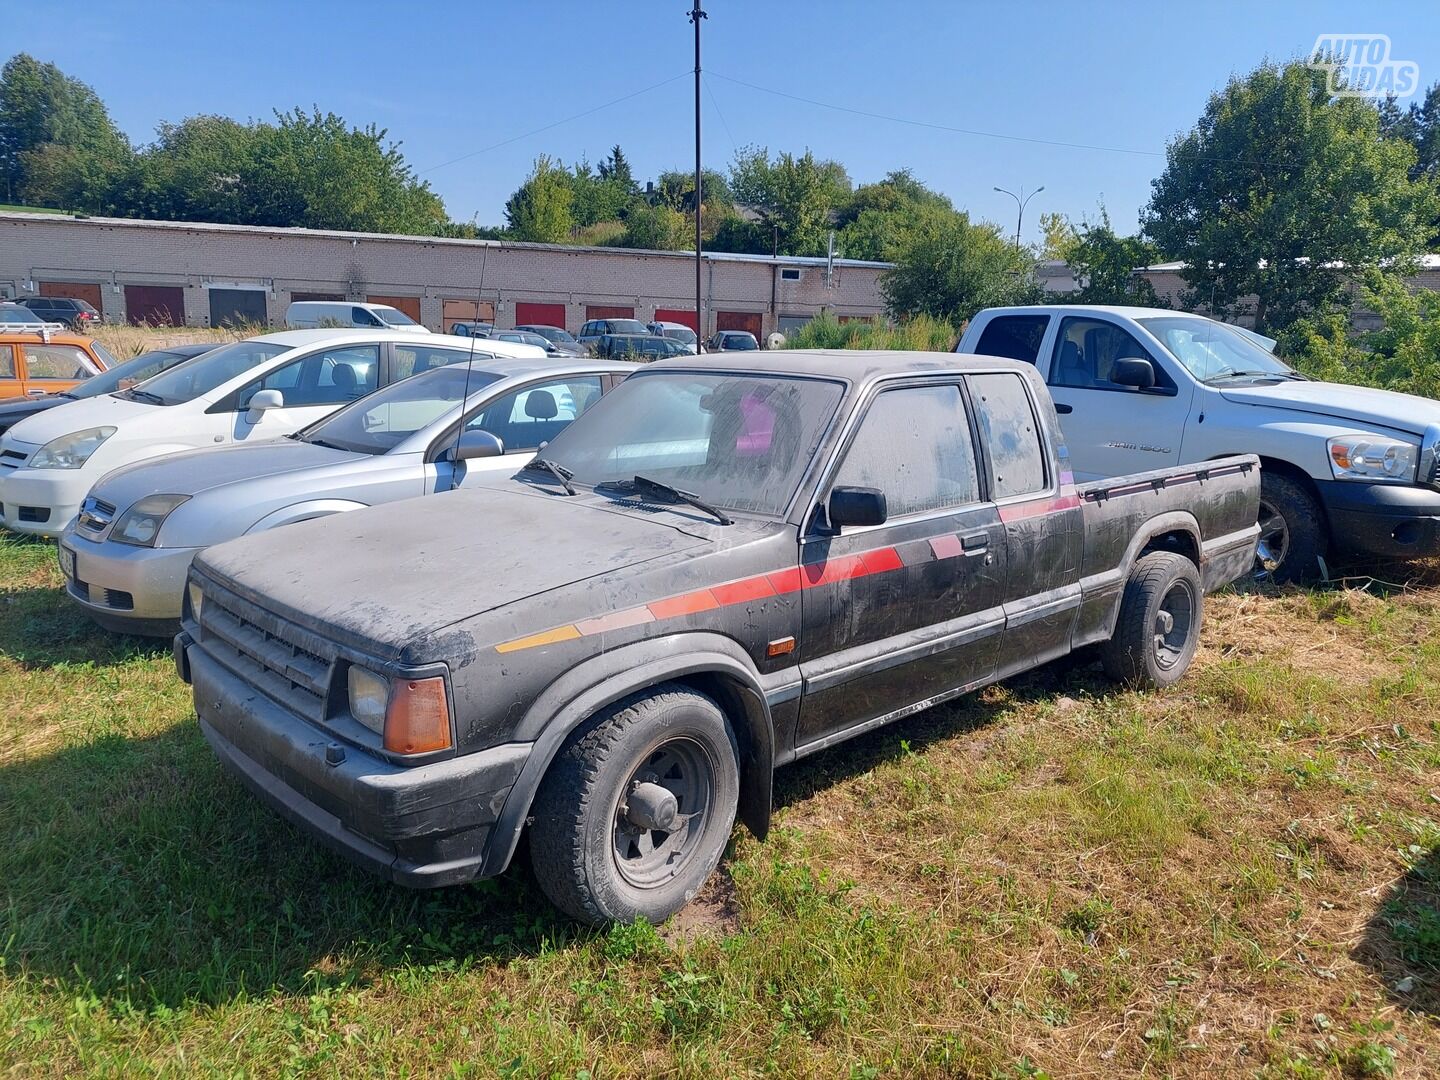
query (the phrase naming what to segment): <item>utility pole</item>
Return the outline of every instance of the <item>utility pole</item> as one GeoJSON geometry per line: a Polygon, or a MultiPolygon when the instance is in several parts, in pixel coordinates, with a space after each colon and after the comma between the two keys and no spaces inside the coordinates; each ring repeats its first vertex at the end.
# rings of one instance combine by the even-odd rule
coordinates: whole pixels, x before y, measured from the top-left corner
{"type": "Polygon", "coordinates": [[[694,213],[695,235],[695,299],[697,341],[703,342],[705,326],[702,311],[702,209],[703,199],[701,149],[701,20],[709,16],[701,9],[700,0],[693,0],[693,7],[688,17],[694,27],[694,43],[695,63],[694,67],[695,123],[695,200],[694,213]]]}
{"type": "Polygon", "coordinates": [[[1018,250],[1021,246],[1021,234],[1024,209],[1030,199],[1046,189],[1042,185],[1027,196],[1022,197],[1025,187],[1020,188],[1021,195],[999,187],[993,188],[997,192],[1009,195],[1017,202],[1018,211],[1015,241],[1018,250]]]}

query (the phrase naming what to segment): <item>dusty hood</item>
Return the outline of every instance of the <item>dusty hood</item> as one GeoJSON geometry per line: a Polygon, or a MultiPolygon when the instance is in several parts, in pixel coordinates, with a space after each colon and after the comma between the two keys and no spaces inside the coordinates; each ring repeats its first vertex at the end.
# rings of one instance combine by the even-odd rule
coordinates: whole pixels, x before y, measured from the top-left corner
{"type": "Polygon", "coordinates": [[[196,566],[245,598],[321,632],[337,632],[361,648],[392,656],[414,640],[464,619],[598,576],[712,544],[708,537],[670,515],[653,516],[617,509],[610,501],[592,496],[565,497],[516,482],[477,489],[451,492],[336,515],[246,537],[208,548],[196,558],[196,566]]]}
{"type": "Polygon", "coordinates": [[[98,397],[71,401],[22,420],[7,431],[4,436],[6,442],[14,441],[35,446],[42,445],[62,436],[90,428],[106,426],[122,427],[137,419],[166,413],[168,408],[107,395],[98,397]]]}
{"type": "Polygon", "coordinates": [[[1283,408],[1330,417],[1359,426],[1375,426],[1401,430],[1420,436],[1431,424],[1440,424],[1440,402],[1419,396],[1334,383],[1285,381],[1274,385],[1245,386],[1224,389],[1221,394],[1225,399],[1242,404],[1283,408]]]}
{"type": "Polygon", "coordinates": [[[173,494],[194,495],[261,477],[272,477],[363,457],[353,453],[283,439],[275,441],[230,447],[207,448],[171,455],[123,467],[105,475],[92,489],[92,494],[120,508],[129,506],[136,500],[152,494],[173,494]]]}

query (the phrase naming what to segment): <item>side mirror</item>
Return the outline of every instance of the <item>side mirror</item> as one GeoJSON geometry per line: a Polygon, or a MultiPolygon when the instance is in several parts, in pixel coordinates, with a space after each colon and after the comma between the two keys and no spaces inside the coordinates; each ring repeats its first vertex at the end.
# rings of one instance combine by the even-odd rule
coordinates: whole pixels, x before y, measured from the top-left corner
{"type": "Polygon", "coordinates": [[[1120,385],[1135,387],[1142,390],[1153,388],[1156,382],[1155,372],[1150,360],[1139,358],[1121,358],[1114,361],[1110,377],[1111,382],[1120,385]]]}
{"type": "Polygon", "coordinates": [[[262,418],[264,413],[273,409],[279,409],[284,407],[284,400],[282,392],[276,389],[263,389],[256,392],[250,399],[246,418],[249,423],[257,423],[262,418]]]}
{"type": "Polygon", "coordinates": [[[888,516],[887,502],[884,493],[875,488],[842,486],[832,489],[828,504],[828,515],[830,526],[837,530],[845,526],[871,526],[884,524],[888,516]]]}
{"type": "Polygon", "coordinates": [[[503,440],[488,431],[480,430],[471,430],[463,433],[449,455],[452,461],[460,461],[496,457],[504,455],[505,451],[503,440]]]}

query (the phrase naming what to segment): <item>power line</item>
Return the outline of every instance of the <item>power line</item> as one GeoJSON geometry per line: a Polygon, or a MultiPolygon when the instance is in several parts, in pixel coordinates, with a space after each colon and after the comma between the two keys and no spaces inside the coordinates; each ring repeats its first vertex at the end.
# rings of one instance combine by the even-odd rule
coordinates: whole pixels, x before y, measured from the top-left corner
{"type": "Polygon", "coordinates": [[[691,71],[685,71],[671,77],[641,89],[598,105],[584,111],[465,154],[420,171],[415,175],[424,175],[488,152],[514,143],[582,118],[650,92],[691,75],[691,71]]]}
{"type": "Polygon", "coordinates": [[[717,116],[720,120],[732,147],[732,153],[738,152],[738,146],[721,109],[708,77],[701,76],[706,91],[711,101],[717,116]]]}

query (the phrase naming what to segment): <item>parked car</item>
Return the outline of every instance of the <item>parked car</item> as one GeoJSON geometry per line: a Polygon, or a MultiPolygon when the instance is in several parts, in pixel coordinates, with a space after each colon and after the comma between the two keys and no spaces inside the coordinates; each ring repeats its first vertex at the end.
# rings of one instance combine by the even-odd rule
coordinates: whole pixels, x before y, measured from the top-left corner
{"type": "Polygon", "coordinates": [[[103,374],[92,376],[66,390],[0,402],[0,435],[21,420],[71,401],[95,397],[128,388],[177,364],[215,348],[216,342],[194,345],[181,345],[145,353],[108,368],[103,374]]]}
{"type": "Polygon", "coordinates": [[[493,324],[480,322],[456,322],[451,325],[450,333],[455,336],[470,337],[483,337],[495,328],[493,324]]]}
{"type": "Polygon", "coordinates": [[[711,336],[706,343],[706,351],[753,351],[759,349],[759,345],[754,335],[748,332],[740,331],[719,331],[711,336]]]}
{"type": "Polygon", "coordinates": [[[1283,582],[1308,580],[1326,572],[1326,557],[1412,557],[1440,552],[1440,402],[1418,396],[1310,380],[1273,355],[1260,336],[1196,315],[1165,309],[1088,306],[1040,306],[985,310],[973,319],[958,345],[959,351],[1000,355],[1034,364],[1051,387],[1080,477],[1103,477],[1149,467],[1199,462],[1240,451],[1259,454],[1263,467],[1258,574],[1283,582]]]}
{"type": "Polygon", "coordinates": [[[676,340],[651,334],[639,335],[606,334],[599,338],[592,347],[596,356],[608,358],[633,357],[649,361],[677,356],[692,355],[691,349],[676,340]]]}
{"type": "MultiPolygon", "coordinates": [[[[11,302],[0,302],[0,326],[15,324],[23,326],[36,328],[46,325],[45,321],[27,307],[11,302]]],[[[56,322],[55,327],[63,326],[56,322]]]]}
{"type": "Polygon", "coordinates": [[[691,354],[699,354],[699,339],[695,331],[685,324],[670,322],[653,322],[646,325],[651,333],[674,340],[687,347],[686,351],[691,354]]]}
{"type": "Polygon", "coordinates": [[[79,331],[103,321],[101,313],[86,300],[64,297],[34,296],[16,298],[14,302],[29,309],[43,322],[60,323],[72,330],[79,331]]]}
{"type": "Polygon", "coordinates": [[[586,320],[577,336],[577,342],[587,348],[591,347],[603,336],[607,334],[632,335],[643,335],[649,332],[645,325],[640,320],[625,318],[586,320]]]}
{"type": "MultiPolygon", "coordinates": [[[[0,523],[13,530],[57,538],[75,517],[89,489],[102,474],[137,461],[205,446],[259,442],[282,437],[383,385],[430,367],[470,359],[474,346],[466,340],[436,334],[423,342],[403,331],[342,329],[287,331],[248,339],[217,348],[119,393],[73,402],[17,423],[0,438],[0,523]]],[[[486,342],[482,354],[543,358],[545,353],[528,346],[486,342]]]]}
{"type": "Polygon", "coordinates": [[[116,360],[101,343],[90,337],[55,328],[51,323],[33,327],[27,324],[0,324],[0,400],[42,396],[67,390],[114,365],[116,360]]]}
{"type": "Polygon", "coordinates": [[[336,327],[380,328],[422,333],[429,333],[428,329],[398,309],[388,305],[356,302],[297,301],[291,303],[286,310],[285,325],[290,328],[301,329],[336,327]]]}
{"type": "Polygon", "coordinates": [[[578,343],[575,338],[562,328],[537,324],[528,324],[515,327],[518,330],[538,334],[548,340],[553,347],[552,355],[563,355],[580,356],[587,355],[587,349],[578,343]]]}
{"type": "Polygon", "coordinates": [[[318,517],[473,485],[500,472],[509,476],[634,369],[626,363],[490,358],[431,369],[378,390],[283,439],[261,444],[200,449],[133,465],[106,474],[90,491],[75,522],[61,536],[59,550],[69,596],[101,625],[115,631],[173,637],[178,629],[186,574],[195,553],[212,544],[318,517]]]}
{"type": "Polygon", "coordinates": [[[689,358],[658,362],[631,376],[546,446],[522,473],[438,498],[363,510],[207,548],[193,561],[176,663],[192,687],[201,730],[224,765],[290,820],[388,880],[429,888],[501,873],[528,825],[530,857],[541,889],[564,911],[585,922],[663,920],[697,894],[724,852],[737,814],[762,840],[769,825],[774,767],[1093,643],[1111,676],[1152,688],[1179,680],[1195,654],[1206,593],[1246,572],[1253,558],[1260,476],[1253,456],[1075,486],[1045,384],[1029,365],[947,354],[781,352],[761,366],[689,358]]]}
{"type": "Polygon", "coordinates": [[[540,335],[520,330],[493,329],[484,335],[487,339],[491,339],[532,345],[542,349],[549,355],[554,355],[556,351],[552,343],[546,338],[540,335]]]}

